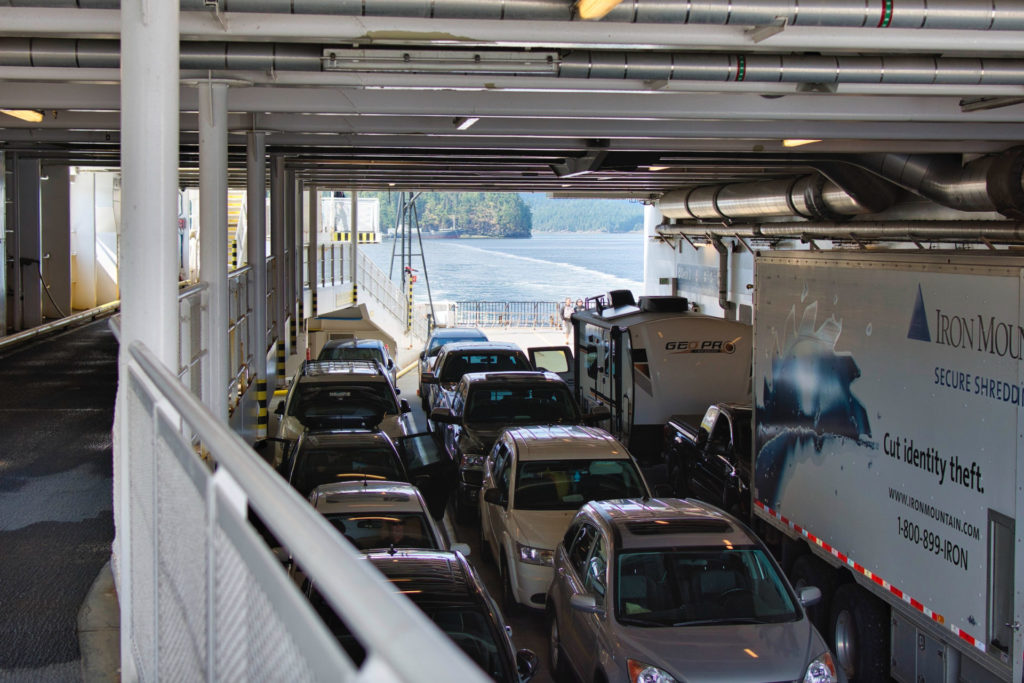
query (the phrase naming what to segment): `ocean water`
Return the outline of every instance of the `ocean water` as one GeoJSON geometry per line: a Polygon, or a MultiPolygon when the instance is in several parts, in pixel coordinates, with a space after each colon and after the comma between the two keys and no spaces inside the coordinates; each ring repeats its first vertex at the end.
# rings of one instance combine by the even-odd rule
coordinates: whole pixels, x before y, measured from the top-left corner
{"type": "MultiPolygon", "coordinates": [[[[643,234],[638,232],[622,234],[593,233],[583,234],[539,233],[528,239],[425,239],[421,243],[433,301],[560,301],[568,296],[574,299],[598,295],[614,289],[629,289],[637,296],[642,292],[643,268],[643,234]]],[[[388,240],[376,245],[362,245],[358,248],[387,273],[391,271],[393,241],[388,240]]],[[[425,278],[419,273],[413,296],[418,302],[427,301],[425,278]]],[[[398,273],[401,257],[397,252],[394,258],[394,272],[398,273]]],[[[413,257],[413,267],[418,271],[421,267],[419,255],[413,257]]]]}

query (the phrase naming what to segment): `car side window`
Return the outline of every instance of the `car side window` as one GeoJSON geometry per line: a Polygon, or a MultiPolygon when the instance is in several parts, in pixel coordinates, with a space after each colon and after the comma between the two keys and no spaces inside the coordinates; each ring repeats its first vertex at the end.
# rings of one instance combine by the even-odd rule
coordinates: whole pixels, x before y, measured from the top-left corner
{"type": "Polygon", "coordinates": [[[605,595],[607,559],[606,543],[601,535],[597,534],[591,555],[587,563],[587,570],[583,580],[585,589],[603,599],[605,595]]]}
{"type": "Polygon", "coordinates": [[[507,499],[509,493],[510,485],[510,466],[511,456],[507,443],[501,441],[498,446],[498,458],[496,462],[496,468],[495,476],[497,487],[507,499]]]}
{"type": "Polygon", "coordinates": [[[597,530],[590,524],[584,523],[581,526],[569,549],[568,555],[570,564],[581,577],[585,574],[586,562],[595,538],[597,535],[597,530]]]}

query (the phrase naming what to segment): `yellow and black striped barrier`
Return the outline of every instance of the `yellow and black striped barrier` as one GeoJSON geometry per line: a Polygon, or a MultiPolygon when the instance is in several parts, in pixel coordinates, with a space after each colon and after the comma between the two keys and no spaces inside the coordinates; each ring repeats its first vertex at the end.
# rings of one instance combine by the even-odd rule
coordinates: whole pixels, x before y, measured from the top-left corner
{"type": "Polygon", "coordinates": [[[237,239],[231,239],[230,258],[230,265],[231,269],[236,269],[238,266],[238,244],[237,239]]]}
{"type": "Polygon", "coordinates": [[[351,294],[351,304],[355,306],[358,302],[358,283],[353,282],[351,294]]]}
{"type": "MultiPolygon", "coordinates": [[[[358,243],[363,244],[375,244],[380,242],[380,232],[374,232],[360,231],[358,234],[358,243]]],[[[333,233],[333,241],[347,243],[351,241],[351,231],[337,231],[333,233]]]]}
{"type": "Polygon", "coordinates": [[[286,349],[284,340],[277,340],[277,375],[282,378],[285,376],[286,366],[286,349]]]}
{"type": "Polygon", "coordinates": [[[290,319],[290,333],[289,337],[290,341],[290,347],[294,353],[297,347],[297,320],[295,316],[290,319]]]}
{"type": "Polygon", "coordinates": [[[407,311],[406,332],[411,331],[413,324],[413,279],[410,275],[407,279],[408,284],[407,299],[407,311]]]}
{"type": "Polygon", "coordinates": [[[317,290],[314,289],[311,293],[311,317],[317,317],[318,311],[317,290]]]}
{"type": "Polygon", "coordinates": [[[265,379],[256,379],[256,394],[258,406],[257,421],[257,430],[259,438],[265,438],[267,435],[269,421],[268,419],[267,382],[265,379]]]}

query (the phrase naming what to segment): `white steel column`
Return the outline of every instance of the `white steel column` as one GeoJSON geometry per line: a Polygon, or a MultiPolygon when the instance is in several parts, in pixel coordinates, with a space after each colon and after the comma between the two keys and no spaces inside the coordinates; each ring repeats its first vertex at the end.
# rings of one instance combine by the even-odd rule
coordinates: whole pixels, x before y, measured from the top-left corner
{"type": "Polygon", "coordinates": [[[6,307],[7,295],[6,274],[7,268],[6,227],[7,206],[6,199],[6,159],[4,151],[0,151],[0,336],[5,336],[7,332],[7,314],[6,307]]]}
{"type": "Polygon", "coordinates": [[[19,157],[14,163],[14,211],[13,278],[13,325],[15,331],[36,327],[42,323],[42,309],[41,305],[42,287],[40,280],[41,250],[40,159],[19,157]]]}
{"type": "Polygon", "coordinates": [[[206,82],[198,85],[198,103],[200,162],[200,278],[207,286],[203,328],[208,350],[202,375],[202,393],[204,402],[215,416],[226,422],[228,417],[228,401],[229,361],[227,332],[228,326],[227,181],[227,84],[206,82]]]}
{"type": "Polygon", "coordinates": [[[358,304],[358,273],[357,269],[358,229],[358,193],[356,189],[351,190],[350,225],[351,263],[350,267],[352,288],[352,306],[358,304]]]}
{"type": "Polygon", "coordinates": [[[267,355],[268,351],[267,326],[267,296],[268,288],[266,262],[267,255],[266,242],[266,178],[265,133],[253,131],[247,134],[247,261],[252,270],[253,276],[250,281],[251,290],[249,294],[253,312],[251,327],[253,333],[251,338],[256,362],[256,382],[258,410],[257,421],[258,436],[267,437],[268,419],[267,382],[267,355]]]}
{"type": "Polygon", "coordinates": [[[287,264],[284,252],[285,240],[284,222],[286,213],[285,208],[285,181],[284,158],[279,155],[273,155],[271,161],[270,177],[271,231],[271,252],[275,260],[275,276],[273,285],[275,292],[275,325],[274,334],[277,344],[275,374],[278,381],[283,381],[285,370],[285,346],[287,302],[285,289],[287,264]]]}
{"type": "MultiPolygon", "coordinates": [[[[168,368],[178,370],[178,331],[177,308],[178,271],[177,254],[179,99],[179,3],[148,0],[121,0],[121,89],[120,94],[122,187],[119,285],[121,294],[120,377],[114,437],[114,503],[116,535],[114,558],[121,618],[121,679],[136,680],[140,677],[136,657],[133,609],[153,610],[153,605],[135,605],[131,529],[133,512],[130,491],[152,488],[153,481],[131,481],[129,461],[154,457],[151,450],[129,452],[133,431],[128,415],[129,345],[139,340],[168,368]]],[[[148,677],[157,676],[155,669],[140,672],[148,677]]],[[[138,578],[141,583],[152,582],[152,577],[138,578]]]]}
{"type": "Polygon", "coordinates": [[[71,303],[71,247],[70,168],[64,164],[44,166],[44,176],[40,185],[41,211],[42,279],[42,310],[45,318],[54,319],[72,314],[71,303]]]}
{"type": "Polygon", "coordinates": [[[319,225],[319,188],[315,185],[308,185],[309,200],[308,223],[308,234],[307,265],[310,294],[310,309],[308,313],[308,317],[315,317],[318,313],[318,291],[319,279],[318,272],[319,268],[318,249],[319,225]]]}

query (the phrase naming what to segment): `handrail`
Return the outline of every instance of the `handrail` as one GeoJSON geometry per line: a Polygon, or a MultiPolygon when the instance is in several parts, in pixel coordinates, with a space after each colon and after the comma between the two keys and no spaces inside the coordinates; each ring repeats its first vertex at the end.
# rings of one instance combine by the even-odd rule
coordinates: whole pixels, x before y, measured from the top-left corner
{"type": "Polygon", "coordinates": [[[129,344],[128,351],[145,375],[201,440],[220,467],[224,468],[247,495],[249,503],[276,537],[287,542],[289,550],[321,594],[343,619],[360,641],[368,646],[369,655],[381,654],[390,668],[406,681],[435,680],[483,681],[488,680],[468,657],[445,636],[430,619],[409,601],[399,596],[370,563],[361,560],[356,550],[345,542],[327,520],[317,512],[265,462],[257,457],[241,437],[215,418],[140,341],[129,344]]]}

